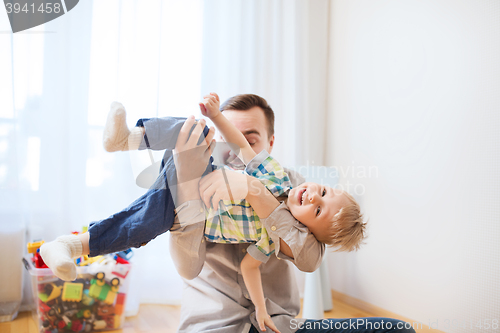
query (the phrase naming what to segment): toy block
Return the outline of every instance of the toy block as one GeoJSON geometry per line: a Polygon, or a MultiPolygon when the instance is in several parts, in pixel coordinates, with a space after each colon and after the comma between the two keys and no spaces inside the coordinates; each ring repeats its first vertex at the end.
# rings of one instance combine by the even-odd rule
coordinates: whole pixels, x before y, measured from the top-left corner
{"type": "Polygon", "coordinates": [[[119,293],[117,296],[116,300],[115,309],[115,314],[119,315],[123,314],[125,302],[125,297],[127,296],[123,293],[119,293]]]}
{"type": "Polygon", "coordinates": [[[64,301],[75,302],[79,302],[82,300],[83,292],[83,283],[75,283],[65,282],[64,286],[61,299],[64,301]]]}
{"type": "Polygon", "coordinates": [[[36,253],[36,252],[44,242],[42,239],[41,241],[29,243],[27,245],[28,253],[33,254],[31,253],[36,253]]]}

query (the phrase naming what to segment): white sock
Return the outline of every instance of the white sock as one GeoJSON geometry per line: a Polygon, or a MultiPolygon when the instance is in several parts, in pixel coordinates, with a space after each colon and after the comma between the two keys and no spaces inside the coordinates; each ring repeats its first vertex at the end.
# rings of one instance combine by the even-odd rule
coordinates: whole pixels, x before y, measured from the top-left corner
{"type": "Polygon", "coordinates": [[[40,254],[46,264],[56,276],[65,281],[71,281],[75,280],[77,276],[76,267],[73,258],[81,256],[83,253],[82,244],[78,236],[74,235],[67,235],[56,238],[53,242],[44,243],[40,248],[40,254]]]}
{"type": "Polygon", "coordinates": [[[122,104],[117,102],[112,102],[110,110],[107,119],[103,134],[103,144],[106,151],[111,152],[119,151],[136,150],[138,149],[144,135],[144,128],[140,127],[134,127],[131,132],[126,125],[126,111],[122,104]]]}

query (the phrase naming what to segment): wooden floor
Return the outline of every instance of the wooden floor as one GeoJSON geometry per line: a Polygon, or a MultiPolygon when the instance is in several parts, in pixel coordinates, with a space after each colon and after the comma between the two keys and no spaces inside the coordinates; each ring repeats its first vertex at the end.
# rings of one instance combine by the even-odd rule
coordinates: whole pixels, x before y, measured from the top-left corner
{"type": "MultiPolygon", "coordinates": [[[[137,316],[127,318],[121,330],[107,331],[114,333],[175,333],[179,322],[180,310],[180,306],[154,305],[145,304],[140,306],[139,312],[137,316]]],[[[5,323],[0,323],[0,333],[38,333],[37,328],[33,320],[30,312],[21,312],[14,321],[5,323]]],[[[325,313],[325,318],[343,318],[372,317],[376,315],[359,309],[338,300],[334,300],[334,309],[325,313]]],[[[419,329],[418,332],[424,332],[419,329]]]]}

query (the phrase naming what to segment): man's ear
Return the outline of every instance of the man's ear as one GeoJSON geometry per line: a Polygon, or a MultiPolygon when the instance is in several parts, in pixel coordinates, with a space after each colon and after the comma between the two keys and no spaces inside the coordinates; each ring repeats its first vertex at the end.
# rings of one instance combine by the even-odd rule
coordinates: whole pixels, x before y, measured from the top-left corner
{"type": "Polygon", "coordinates": [[[267,150],[270,155],[273,148],[275,139],[275,136],[273,135],[269,142],[268,148],[267,150]]]}

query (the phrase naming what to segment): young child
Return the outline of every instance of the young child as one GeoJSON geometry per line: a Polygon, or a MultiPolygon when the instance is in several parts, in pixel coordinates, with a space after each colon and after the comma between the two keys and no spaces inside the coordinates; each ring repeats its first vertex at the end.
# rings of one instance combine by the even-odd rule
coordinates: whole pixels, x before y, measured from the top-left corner
{"type": "MultiPolygon", "coordinates": [[[[291,184],[283,168],[266,151],[256,154],[244,137],[222,114],[219,109],[219,100],[217,94],[210,94],[200,105],[203,115],[209,117],[217,127],[226,141],[236,144],[240,149],[240,157],[246,165],[246,173],[257,178],[277,197],[288,195],[286,203],[293,216],[310,230],[320,242],[336,246],[341,250],[350,251],[358,248],[364,236],[364,224],[357,204],[348,193],[312,183],[306,183],[291,190],[291,184]]],[[[137,225],[136,230],[118,228],[114,241],[127,238],[122,233],[143,233],[145,228],[154,233],[144,234],[140,244],[122,244],[123,248],[137,247],[169,229],[172,224],[164,221],[170,219],[173,223],[175,206],[172,199],[176,195],[168,190],[176,187],[175,168],[171,154],[167,150],[164,160],[165,164],[157,181],[147,194],[139,199],[125,210],[105,220],[91,225],[88,233],[76,236],[61,236],[53,242],[44,244],[41,249],[41,254],[48,266],[52,268],[55,274],[66,280],[76,279],[76,271],[72,258],[88,253],[92,256],[112,252],[107,247],[108,240],[99,238],[99,234],[108,227],[116,228],[119,224],[137,225]],[[154,209],[144,209],[151,206],[151,202],[155,202],[154,209]],[[128,223],[121,223],[128,218],[128,223]]],[[[216,210],[209,211],[205,229],[206,238],[210,241],[224,243],[253,242],[241,264],[242,275],[256,309],[256,318],[262,331],[268,325],[273,331],[278,332],[267,312],[261,282],[259,267],[274,251],[274,245],[268,236],[259,219],[248,203],[244,201],[234,202],[224,200],[220,202],[216,210]]],[[[174,117],[165,132],[170,133],[170,140],[147,140],[148,126],[155,126],[154,121],[139,120],[137,127],[131,131],[123,130],[124,112],[111,112],[105,129],[111,131],[109,142],[105,142],[109,150],[116,150],[109,144],[126,141],[134,150],[145,144],[149,146],[148,141],[154,141],[152,148],[173,149],[179,129],[184,121],[174,117]]],[[[191,134],[195,138],[200,137],[204,124],[203,119],[191,134]]],[[[205,127],[204,133],[208,144],[213,136],[213,130],[208,131],[205,127]]],[[[212,171],[210,163],[205,172],[212,171]]]]}

